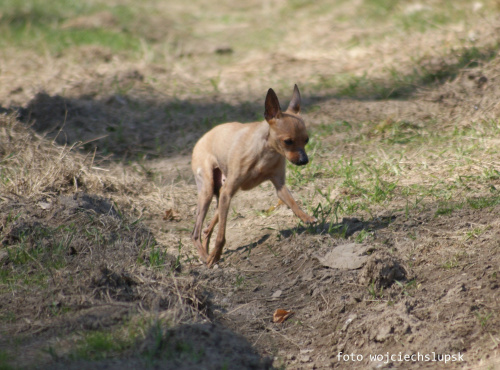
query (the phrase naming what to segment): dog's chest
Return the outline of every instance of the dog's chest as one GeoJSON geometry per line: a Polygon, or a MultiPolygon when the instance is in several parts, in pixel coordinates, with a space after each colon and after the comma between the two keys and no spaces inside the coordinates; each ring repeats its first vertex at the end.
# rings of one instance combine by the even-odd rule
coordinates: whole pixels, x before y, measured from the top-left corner
{"type": "Polygon", "coordinates": [[[245,175],[245,180],[240,187],[243,190],[249,190],[257,186],[263,182],[270,179],[272,177],[285,165],[284,160],[281,156],[268,156],[264,155],[258,159],[254,165],[249,168],[246,177],[245,175]]]}

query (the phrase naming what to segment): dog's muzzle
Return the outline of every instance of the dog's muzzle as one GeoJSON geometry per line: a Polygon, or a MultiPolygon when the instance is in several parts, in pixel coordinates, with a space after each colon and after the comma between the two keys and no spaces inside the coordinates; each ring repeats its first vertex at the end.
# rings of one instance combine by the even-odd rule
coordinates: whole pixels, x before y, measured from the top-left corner
{"type": "Polygon", "coordinates": [[[307,153],[306,155],[305,151],[300,151],[299,154],[300,154],[299,159],[295,164],[300,166],[302,165],[306,165],[308,162],[309,161],[308,158],[307,153]]]}

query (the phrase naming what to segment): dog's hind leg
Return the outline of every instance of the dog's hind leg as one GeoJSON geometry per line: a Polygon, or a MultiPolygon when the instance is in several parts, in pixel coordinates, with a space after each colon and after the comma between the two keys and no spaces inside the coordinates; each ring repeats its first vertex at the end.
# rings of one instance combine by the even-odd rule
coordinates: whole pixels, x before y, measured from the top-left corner
{"type": "Polygon", "coordinates": [[[203,243],[203,247],[207,253],[208,255],[209,251],[209,247],[210,239],[212,235],[213,231],[219,220],[218,210],[216,210],[216,212],[207,228],[203,230],[204,238],[203,243]]]}
{"type": "Polygon", "coordinates": [[[238,189],[240,184],[233,180],[230,179],[223,184],[225,185],[221,187],[218,209],[219,219],[219,226],[217,236],[215,242],[215,246],[207,260],[207,266],[211,267],[220,260],[225,242],[226,242],[225,235],[227,221],[227,217],[230,205],[231,198],[232,198],[238,189]]]}
{"type": "Polygon", "coordinates": [[[205,218],[213,196],[214,192],[213,178],[209,172],[208,177],[205,170],[204,174],[201,168],[195,176],[195,180],[198,188],[198,201],[195,226],[191,235],[192,240],[197,249],[200,256],[203,262],[207,262],[208,258],[208,252],[202,244],[201,234],[202,232],[203,222],[205,218]]]}
{"type": "Polygon", "coordinates": [[[210,239],[214,229],[217,224],[219,220],[219,209],[218,211],[220,191],[225,181],[225,177],[219,168],[215,168],[213,171],[214,187],[214,193],[216,197],[216,210],[214,215],[208,227],[203,230],[204,237],[203,246],[207,253],[209,253],[209,247],[210,239]]]}

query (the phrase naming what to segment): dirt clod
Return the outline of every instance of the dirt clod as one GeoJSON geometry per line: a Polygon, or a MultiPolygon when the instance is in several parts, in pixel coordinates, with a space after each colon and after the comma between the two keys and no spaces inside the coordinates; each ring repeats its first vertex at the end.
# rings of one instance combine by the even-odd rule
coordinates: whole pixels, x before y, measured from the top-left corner
{"type": "Polygon", "coordinates": [[[402,265],[402,263],[393,256],[386,252],[375,252],[370,258],[363,269],[361,271],[359,277],[359,284],[366,285],[374,284],[377,289],[390,287],[395,281],[401,281],[406,279],[407,275],[406,269],[402,265]]]}

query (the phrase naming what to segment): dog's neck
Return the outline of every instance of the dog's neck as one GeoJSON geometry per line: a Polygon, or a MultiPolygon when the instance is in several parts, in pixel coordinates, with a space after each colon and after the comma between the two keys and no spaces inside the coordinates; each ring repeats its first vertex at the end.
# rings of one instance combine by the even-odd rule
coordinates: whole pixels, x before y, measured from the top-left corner
{"type": "Polygon", "coordinates": [[[260,135],[258,135],[259,140],[261,140],[264,144],[264,150],[272,151],[278,154],[282,155],[279,147],[277,144],[277,139],[275,134],[272,130],[268,122],[264,121],[259,124],[259,131],[260,135]]]}

